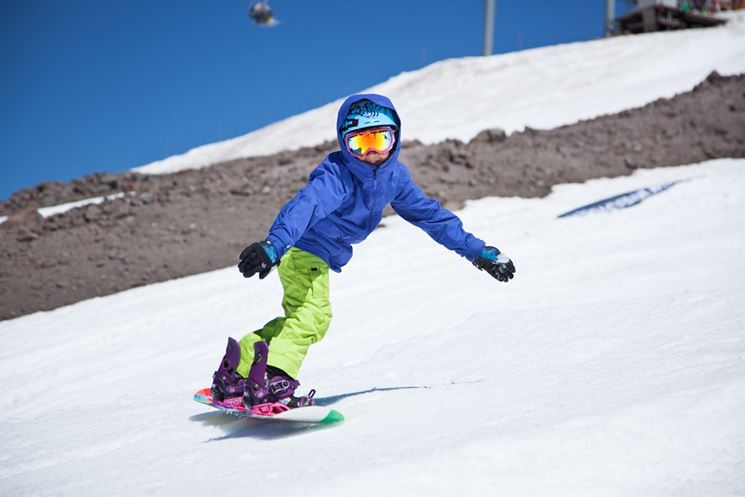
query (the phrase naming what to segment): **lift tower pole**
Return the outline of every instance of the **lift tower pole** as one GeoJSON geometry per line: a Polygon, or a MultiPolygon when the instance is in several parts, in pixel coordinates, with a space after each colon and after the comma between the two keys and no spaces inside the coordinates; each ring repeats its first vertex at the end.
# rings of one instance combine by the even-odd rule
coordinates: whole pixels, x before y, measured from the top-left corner
{"type": "Polygon", "coordinates": [[[487,56],[492,54],[494,23],[496,8],[496,0],[485,0],[484,29],[484,34],[483,55],[487,56]]]}
{"type": "Polygon", "coordinates": [[[610,36],[613,31],[615,15],[615,0],[606,0],[605,25],[604,32],[605,36],[610,36]]]}

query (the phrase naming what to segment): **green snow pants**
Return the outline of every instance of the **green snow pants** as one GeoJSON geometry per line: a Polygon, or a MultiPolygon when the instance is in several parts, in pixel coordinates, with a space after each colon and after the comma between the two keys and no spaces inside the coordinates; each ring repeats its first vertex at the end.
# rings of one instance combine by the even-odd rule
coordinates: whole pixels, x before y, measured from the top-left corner
{"type": "Polygon", "coordinates": [[[323,338],[330,324],[332,313],[329,298],[329,267],[321,258],[293,247],[282,257],[278,271],[284,291],[282,302],[285,317],[278,317],[267,323],[264,327],[245,336],[240,340],[241,352],[240,362],[236,370],[243,378],[248,376],[254,356],[254,343],[263,340],[270,344],[267,364],[280,369],[292,377],[296,378],[309,347],[323,338]]]}

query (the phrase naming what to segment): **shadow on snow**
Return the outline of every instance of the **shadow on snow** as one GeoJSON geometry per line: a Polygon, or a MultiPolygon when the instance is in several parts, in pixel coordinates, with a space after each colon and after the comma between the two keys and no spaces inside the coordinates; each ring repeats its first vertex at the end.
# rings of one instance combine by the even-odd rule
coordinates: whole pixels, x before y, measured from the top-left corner
{"type": "MultiPolygon", "coordinates": [[[[189,418],[192,422],[199,422],[207,426],[216,426],[226,432],[224,436],[211,438],[205,442],[211,442],[240,437],[249,437],[264,440],[272,440],[285,438],[329,428],[336,426],[336,424],[325,425],[310,423],[300,423],[266,420],[238,416],[218,411],[211,411],[194,415],[189,418]]],[[[399,390],[426,389],[433,388],[430,386],[401,386],[397,387],[377,387],[325,397],[319,397],[315,399],[317,406],[329,406],[347,398],[379,392],[385,392],[399,390]]]]}

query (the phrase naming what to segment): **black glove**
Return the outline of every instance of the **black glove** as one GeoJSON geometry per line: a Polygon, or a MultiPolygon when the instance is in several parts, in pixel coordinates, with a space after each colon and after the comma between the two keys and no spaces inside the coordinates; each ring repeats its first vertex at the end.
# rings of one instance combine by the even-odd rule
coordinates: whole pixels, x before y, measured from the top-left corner
{"type": "Polygon", "coordinates": [[[479,256],[474,259],[473,264],[481,270],[485,270],[492,276],[502,282],[507,282],[514,277],[516,270],[514,265],[508,256],[500,252],[497,248],[490,246],[486,246],[481,252],[479,256]]]}
{"type": "Polygon", "coordinates": [[[270,272],[273,267],[279,265],[279,262],[276,250],[269,241],[265,241],[254,243],[245,248],[241,253],[239,257],[240,261],[238,267],[243,276],[247,278],[252,276],[258,272],[260,279],[264,279],[270,272]]]}

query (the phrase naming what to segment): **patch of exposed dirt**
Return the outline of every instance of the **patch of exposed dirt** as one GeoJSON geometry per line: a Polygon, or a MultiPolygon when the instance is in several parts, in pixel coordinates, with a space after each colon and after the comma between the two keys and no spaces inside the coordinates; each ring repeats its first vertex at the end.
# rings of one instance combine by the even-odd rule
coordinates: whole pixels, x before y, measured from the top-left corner
{"type": "MultiPolygon", "coordinates": [[[[311,169],[338,145],[330,142],[313,147],[227,162],[207,168],[157,176],[132,173],[91,175],[69,183],[48,182],[18,192],[0,204],[0,215],[11,216],[0,227],[0,319],[6,319],[144,285],[225,267],[237,262],[237,255],[246,244],[264,237],[279,208],[303,186],[311,169]],[[35,208],[120,192],[126,196],[42,219],[35,208]]],[[[745,75],[724,78],[714,73],[692,91],[623,112],[549,130],[527,130],[507,136],[499,130],[486,130],[468,144],[453,140],[431,145],[405,141],[401,159],[424,190],[454,210],[466,200],[490,196],[540,197],[549,194],[552,185],[628,174],[635,169],[687,164],[721,157],[745,157],[745,75]]]]}

